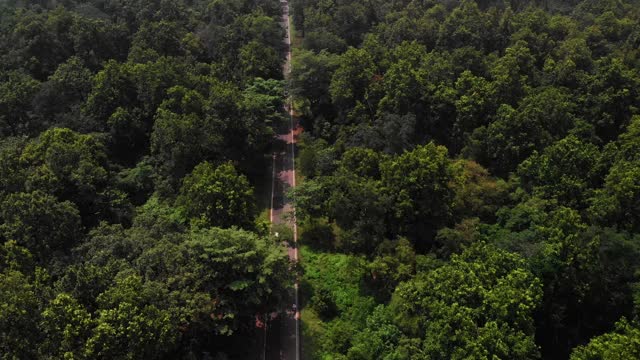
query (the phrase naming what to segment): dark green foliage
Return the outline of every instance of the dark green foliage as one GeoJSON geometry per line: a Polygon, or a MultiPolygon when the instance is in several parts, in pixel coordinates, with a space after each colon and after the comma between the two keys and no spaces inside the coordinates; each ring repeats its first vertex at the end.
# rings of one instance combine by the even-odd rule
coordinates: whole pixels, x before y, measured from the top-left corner
{"type": "Polygon", "coordinates": [[[36,349],[32,345],[37,342],[41,335],[38,328],[39,316],[39,300],[36,296],[34,287],[26,276],[18,271],[10,270],[0,273],[0,308],[2,308],[0,315],[0,350],[5,357],[17,359],[24,358],[32,358],[36,356],[36,349]]]}
{"type": "MultiPolygon", "coordinates": [[[[291,271],[300,269],[304,359],[637,359],[640,207],[640,12],[636,1],[473,1],[295,0],[290,4],[294,23],[292,74],[283,77],[282,3],[278,1],[140,0],[3,1],[0,11],[0,359],[163,359],[256,358],[256,316],[281,309],[291,285],[291,271]],[[304,131],[296,150],[299,187],[291,192],[300,226],[301,264],[293,267],[258,215],[261,194],[275,135],[289,120],[282,106],[290,101],[304,131]]],[[[292,233],[276,226],[280,240],[291,241],[292,233]]]]}
{"type": "Polygon", "coordinates": [[[583,209],[590,192],[602,181],[602,171],[598,164],[600,159],[599,150],[595,145],[583,142],[574,136],[569,136],[546,148],[542,154],[535,153],[520,164],[517,173],[521,179],[523,188],[531,192],[537,197],[555,199],[561,204],[577,209],[583,209]]]}
{"type": "Polygon", "coordinates": [[[453,193],[449,187],[449,183],[453,178],[448,164],[446,148],[430,143],[423,146],[417,147],[410,152],[406,152],[395,159],[381,163],[381,174],[382,182],[393,198],[395,210],[391,214],[398,231],[403,234],[407,234],[418,243],[420,247],[425,247],[424,241],[428,243],[434,230],[445,224],[450,216],[453,193]]]}
{"type": "Polygon", "coordinates": [[[262,157],[283,117],[281,5],[278,1],[238,2],[145,0],[137,1],[4,1],[0,6],[0,291],[0,359],[198,359],[213,356],[252,358],[256,332],[255,317],[276,310],[290,287],[289,262],[283,249],[268,237],[237,228],[255,231],[256,203],[253,192],[266,167],[262,157]]]}
{"type": "Polygon", "coordinates": [[[253,200],[253,191],[245,176],[238,174],[233,166],[227,163],[214,168],[212,164],[205,162],[195,167],[192,173],[185,177],[177,203],[185,208],[187,216],[201,226],[229,227],[234,226],[250,227],[255,216],[255,212],[253,200]]]}
{"type": "Polygon", "coordinates": [[[314,293],[310,300],[313,305],[314,310],[322,317],[326,319],[330,319],[337,315],[337,308],[332,294],[330,290],[324,287],[319,287],[314,289],[314,293]]]}
{"type": "Polygon", "coordinates": [[[70,201],[60,202],[54,197],[39,191],[29,193],[15,193],[7,196],[0,205],[0,237],[6,241],[13,240],[33,253],[40,261],[44,261],[57,251],[66,250],[76,245],[80,238],[82,231],[79,212],[75,206],[70,201]]]}
{"type": "Polygon", "coordinates": [[[0,135],[4,137],[8,136],[31,135],[38,132],[40,127],[37,121],[30,119],[29,114],[31,107],[31,103],[39,89],[40,84],[30,76],[18,71],[13,71],[6,73],[0,73],[0,114],[0,135]]]}
{"type": "MultiPolygon", "coordinates": [[[[395,2],[350,0],[345,2],[293,1],[294,22],[300,46],[294,56],[291,94],[307,134],[300,145],[299,169],[307,178],[295,192],[299,220],[304,226],[303,240],[316,253],[344,252],[366,256],[371,275],[358,286],[361,293],[372,294],[381,307],[368,319],[372,324],[350,336],[345,333],[354,322],[342,311],[331,318],[317,319],[318,308],[308,314],[311,358],[382,359],[525,358],[566,359],[571,355],[577,359],[636,357],[633,346],[620,345],[635,340],[634,284],[638,281],[637,242],[640,190],[638,112],[640,108],[637,27],[640,13],[636,2],[539,2],[513,1],[395,2]],[[478,249],[478,241],[490,244],[483,250],[489,259],[522,255],[516,267],[537,290],[528,300],[518,297],[526,291],[500,289],[505,298],[528,308],[526,326],[491,320],[493,313],[475,290],[465,288],[466,278],[481,282],[488,265],[479,265],[457,275],[461,255],[478,249]],[[400,305],[388,306],[389,295],[395,291],[393,305],[402,290],[411,298],[400,305]],[[403,316],[406,309],[424,309],[418,316],[403,316]],[[411,240],[413,256],[405,248],[403,236],[411,240]],[[463,305],[467,294],[474,294],[468,305],[463,305]],[[446,290],[447,276],[456,277],[446,290]]],[[[488,292],[499,275],[489,271],[480,288],[488,292]]],[[[311,273],[323,268],[313,261],[302,265],[311,273]]],[[[310,284],[324,294],[327,284],[310,284]]],[[[337,294],[340,288],[329,285],[328,293],[337,294]]]]}

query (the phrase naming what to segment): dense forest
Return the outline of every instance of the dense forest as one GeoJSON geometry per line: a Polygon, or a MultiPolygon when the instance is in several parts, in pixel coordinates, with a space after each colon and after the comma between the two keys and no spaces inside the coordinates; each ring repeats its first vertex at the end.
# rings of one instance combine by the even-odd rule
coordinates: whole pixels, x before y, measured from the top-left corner
{"type": "Polygon", "coordinates": [[[640,4],[635,1],[586,0],[582,1],[291,0],[296,37],[291,89],[305,131],[298,160],[305,179],[295,192],[301,229],[304,301],[303,319],[305,350],[309,359],[640,359],[640,115],[640,4]]]}
{"type": "Polygon", "coordinates": [[[285,249],[271,233],[266,216],[272,146],[276,129],[287,121],[283,107],[288,93],[303,129],[298,145],[299,186],[291,192],[300,229],[303,358],[363,360],[536,359],[640,359],[640,4],[635,0],[393,0],[291,0],[294,51],[291,77],[283,77],[284,50],[281,3],[277,0],[0,0],[0,359],[256,359],[260,315],[281,309],[294,279],[285,249]]]}
{"type": "Polygon", "coordinates": [[[0,359],[214,359],[255,357],[256,317],[277,308],[286,289],[292,286],[288,259],[281,246],[268,235],[268,224],[258,214],[261,208],[258,195],[274,127],[283,119],[282,46],[281,7],[277,0],[253,1],[98,0],[36,1],[0,1],[0,359]]]}

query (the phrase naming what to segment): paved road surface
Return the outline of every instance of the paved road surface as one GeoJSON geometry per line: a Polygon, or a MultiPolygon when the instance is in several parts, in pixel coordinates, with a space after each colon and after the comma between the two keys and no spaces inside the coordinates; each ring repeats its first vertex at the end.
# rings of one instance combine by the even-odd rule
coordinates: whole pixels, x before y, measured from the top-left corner
{"type": "MultiPolygon", "coordinates": [[[[295,169],[295,148],[298,134],[301,130],[294,119],[291,107],[288,103],[285,108],[289,116],[289,126],[279,131],[275,142],[273,158],[273,172],[272,195],[270,215],[270,219],[273,224],[287,224],[293,229],[293,244],[287,244],[289,257],[294,262],[298,261],[297,236],[297,226],[295,220],[295,210],[290,199],[286,195],[288,188],[296,186],[295,169]]],[[[274,321],[269,322],[266,344],[266,359],[273,360],[297,360],[301,358],[300,347],[300,312],[293,310],[293,303],[299,310],[298,295],[298,284],[296,283],[290,294],[288,303],[282,305],[286,310],[277,316],[274,321]]],[[[287,35],[285,41],[287,52],[287,60],[283,69],[286,79],[291,72],[291,37],[289,25],[289,5],[287,1],[281,1],[283,12],[282,25],[286,30],[287,35]]]]}

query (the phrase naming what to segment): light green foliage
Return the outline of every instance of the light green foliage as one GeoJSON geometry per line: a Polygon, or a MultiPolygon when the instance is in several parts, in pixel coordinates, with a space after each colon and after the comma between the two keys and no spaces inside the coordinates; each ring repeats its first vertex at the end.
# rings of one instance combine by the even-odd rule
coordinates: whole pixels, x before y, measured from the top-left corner
{"type": "Polygon", "coordinates": [[[377,358],[388,360],[395,359],[399,351],[394,352],[395,348],[398,344],[402,335],[401,331],[391,322],[388,312],[384,307],[378,306],[371,315],[367,318],[366,327],[363,331],[357,333],[353,338],[352,345],[347,354],[347,359],[354,360],[364,360],[377,358]]]}
{"type": "Polygon", "coordinates": [[[483,125],[486,125],[487,117],[495,112],[495,99],[496,93],[495,86],[485,78],[476,76],[471,72],[467,70],[462,73],[458,78],[455,84],[455,88],[459,94],[459,98],[455,101],[456,113],[456,120],[453,130],[455,135],[469,134],[476,128],[483,125]]]}
{"type": "MultiPolygon", "coordinates": [[[[301,256],[304,260],[305,271],[302,289],[308,289],[309,293],[304,295],[315,300],[321,300],[326,304],[335,304],[334,311],[327,315],[334,315],[334,318],[327,318],[312,328],[307,328],[303,334],[303,339],[309,339],[315,348],[313,356],[317,358],[324,356],[339,356],[347,351],[354,334],[358,328],[363,327],[368,315],[375,308],[375,302],[371,297],[362,295],[361,283],[367,271],[364,259],[359,256],[350,256],[343,254],[333,254],[313,251],[307,247],[302,247],[301,256]],[[316,289],[323,295],[316,295],[316,289]]],[[[305,309],[304,312],[316,311],[319,305],[313,302],[309,304],[312,310],[305,309]]],[[[310,316],[303,313],[303,317],[310,316]]]]}
{"type": "Polygon", "coordinates": [[[539,357],[538,347],[533,340],[534,326],[532,315],[540,303],[542,293],[540,281],[526,268],[524,260],[518,256],[482,243],[470,248],[461,255],[454,255],[449,263],[399,286],[396,290],[391,305],[396,317],[396,322],[403,331],[413,337],[424,337],[422,348],[423,356],[417,358],[438,359],[489,358],[534,359],[539,357]]]}
{"type": "Polygon", "coordinates": [[[16,270],[28,275],[34,271],[35,264],[33,260],[33,255],[25,247],[18,245],[15,240],[10,240],[0,246],[0,269],[4,270],[5,269],[16,270]]]}
{"type": "Polygon", "coordinates": [[[116,308],[100,310],[96,322],[97,324],[92,336],[88,339],[85,350],[88,358],[107,359],[116,357],[128,359],[145,358],[160,358],[164,351],[171,348],[176,332],[171,324],[167,312],[159,310],[152,305],[139,308],[129,303],[121,303],[116,308]]]}
{"type": "Polygon", "coordinates": [[[387,111],[401,114],[405,113],[418,102],[424,94],[428,75],[426,71],[426,67],[423,62],[427,56],[427,52],[425,47],[415,42],[409,43],[404,42],[395,49],[393,56],[396,60],[389,68],[384,76],[385,97],[381,101],[380,106],[387,111]]]}
{"type": "Polygon", "coordinates": [[[40,354],[45,358],[64,358],[83,359],[87,358],[84,349],[85,342],[89,337],[91,330],[95,323],[90,314],[77,300],[68,294],[60,293],[55,298],[50,301],[48,305],[42,312],[42,327],[48,335],[45,341],[41,346],[39,350],[40,354]]]}
{"type": "Polygon", "coordinates": [[[624,318],[616,324],[615,330],[592,339],[587,345],[576,347],[571,354],[571,360],[597,360],[630,359],[640,357],[640,330],[635,323],[630,323],[624,318]]]}
{"type": "Polygon", "coordinates": [[[21,158],[22,162],[33,168],[33,174],[28,180],[28,187],[43,188],[55,193],[61,193],[74,189],[79,192],[79,196],[96,193],[107,180],[107,171],[104,167],[106,160],[105,150],[101,143],[94,137],[90,135],[82,135],[67,129],[56,128],[43,133],[38,139],[25,148],[21,158]]]}
{"type": "MultiPolygon", "coordinates": [[[[283,119],[281,112],[284,103],[283,98],[284,86],[283,82],[273,79],[255,78],[244,91],[244,99],[243,104],[249,114],[254,118],[253,123],[250,127],[257,127],[252,132],[259,136],[268,134],[269,130],[261,129],[267,126],[278,126],[283,119]]],[[[260,138],[260,142],[265,141],[260,138]]]]}
{"type": "Polygon", "coordinates": [[[178,338],[178,332],[172,324],[175,320],[169,310],[159,307],[168,300],[166,291],[149,281],[143,283],[142,278],[135,275],[126,276],[122,275],[115,279],[115,284],[97,297],[99,307],[91,335],[87,340],[85,351],[88,358],[102,358],[106,359],[117,357],[133,359],[138,358],[158,358],[164,353],[171,350],[178,338]]]}
{"type": "Polygon", "coordinates": [[[534,59],[529,48],[529,44],[523,40],[518,40],[513,46],[506,48],[504,56],[496,60],[490,70],[498,98],[498,103],[508,104],[515,106],[518,100],[525,95],[525,91],[531,79],[534,68],[534,59]]]}
{"type": "Polygon", "coordinates": [[[481,49],[484,47],[492,47],[491,41],[492,31],[490,31],[491,23],[488,14],[481,12],[476,2],[467,0],[460,3],[447,17],[442,24],[441,30],[438,42],[446,48],[455,48],[465,46],[473,46],[481,49]]]}

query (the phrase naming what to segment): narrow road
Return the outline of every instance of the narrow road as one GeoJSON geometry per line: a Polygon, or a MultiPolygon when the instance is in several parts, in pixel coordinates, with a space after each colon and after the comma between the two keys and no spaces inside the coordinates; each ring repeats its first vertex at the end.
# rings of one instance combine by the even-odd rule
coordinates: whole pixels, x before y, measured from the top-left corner
{"type": "MultiPolygon", "coordinates": [[[[289,124],[278,132],[274,140],[272,192],[271,200],[270,219],[272,224],[285,224],[291,227],[293,234],[293,241],[286,244],[291,262],[298,262],[297,233],[297,227],[293,202],[286,196],[288,189],[296,186],[295,165],[295,154],[297,138],[301,130],[294,118],[291,101],[289,97],[285,109],[289,118],[289,124]]],[[[274,360],[297,360],[301,359],[300,336],[300,321],[298,285],[297,280],[286,304],[283,304],[284,310],[268,323],[266,340],[265,359],[274,360]]],[[[291,39],[289,9],[288,0],[281,0],[282,12],[282,25],[286,32],[285,44],[286,52],[286,60],[283,69],[285,79],[288,79],[291,71],[291,39]]]]}

